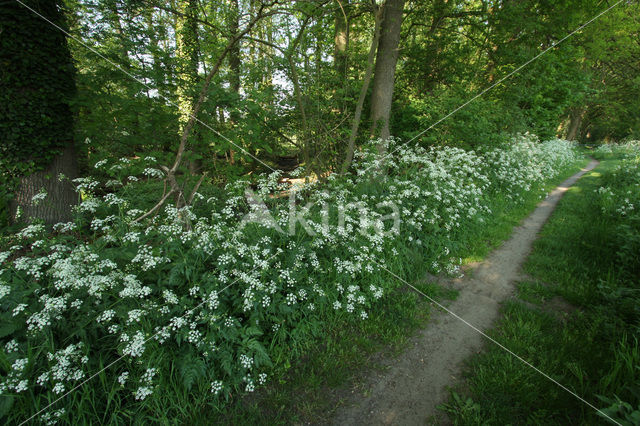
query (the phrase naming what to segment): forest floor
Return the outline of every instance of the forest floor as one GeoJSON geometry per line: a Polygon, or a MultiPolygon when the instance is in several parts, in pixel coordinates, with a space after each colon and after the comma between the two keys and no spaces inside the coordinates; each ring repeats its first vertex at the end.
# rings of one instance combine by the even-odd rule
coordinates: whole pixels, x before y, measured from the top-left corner
{"type": "MultiPolygon", "coordinates": [[[[486,340],[480,333],[449,313],[441,310],[432,314],[429,325],[413,337],[402,354],[382,360],[383,369],[378,369],[352,389],[344,404],[335,413],[333,424],[398,424],[409,425],[430,423],[449,424],[445,414],[437,410],[438,405],[447,401],[449,389],[460,382],[465,359],[482,350],[486,340]]],[[[583,175],[597,166],[598,162],[594,160],[578,173],[566,180],[553,191],[520,226],[515,229],[510,239],[492,253],[484,261],[465,267],[465,277],[438,283],[459,291],[459,296],[447,306],[449,310],[480,330],[488,330],[499,317],[501,304],[513,296],[516,281],[522,279],[521,266],[526,259],[539,232],[566,191],[583,175]]]]}

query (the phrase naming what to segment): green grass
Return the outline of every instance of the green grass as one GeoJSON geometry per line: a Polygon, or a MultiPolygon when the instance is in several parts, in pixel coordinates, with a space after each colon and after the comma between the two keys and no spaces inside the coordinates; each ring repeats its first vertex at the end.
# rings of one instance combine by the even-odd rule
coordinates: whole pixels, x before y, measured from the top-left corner
{"type": "MultiPolygon", "coordinates": [[[[335,321],[327,325],[322,341],[310,349],[302,359],[283,373],[278,383],[270,386],[255,395],[248,396],[221,413],[218,421],[230,424],[279,424],[302,423],[330,418],[335,408],[334,399],[340,399],[339,387],[364,366],[368,368],[377,368],[379,359],[374,354],[383,349],[393,354],[401,349],[409,336],[428,320],[430,311],[428,306],[413,293],[399,291],[384,299],[379,309],[372,312],[369,319],[364,323],[341,321],[335,321]]],[[[433,287],[430,293],[437,297],[433,287]]]]}
{"type": "MultiPolygon", "coordinates": [[[[413,292],[401,288],[392,294],[387,294],[370,314],[368,321],[331,319],[316,340],[309,345],[301,359],[293,365],[288,365],[278,373],[279,377],[263,390],[234,401],[213,417],[202,417],[205,413],[195,412],[192,421],[198,423],[198,418],[206,418],[208,422],[231,424],[297,424],[311,422],[316,423],[330,420],[341,400],[351,395],[350,388],[359,388],[360,382],[373,369],[379,368],[382,358],[400,353],[412,335],[427,324],[430,316],[430,307],[427,301],[413,292]]],[[[500,195],[493,197],[491,208],[495,215],[483,226],[469,227],[460,231],[460,238],[452,255],[463,258],[464,263],[480,260],[509,236],[516,225],[532,211],[541,199],[532,192],[522,204],[516,206],[500,195]]],[[[442,301],[453,300],[457,293],[418,279],[414,284],[428,295],[442,301]]],[[[545,189],[550,190],[587,162],[583,162],[547,184],[545,189]]],[[[415,259],[398,259],[398,262],[410,263],[420,271],[421,254],[416,253],[415,259]]]]}
{"type": "MultiPolygon", "coordinates": [[[[585,175],[566,195],[543,230],[524,268],[531,278],[518,284],[517,298],[503,306],[503,320],[489,333],[493,338],[596,406],[606,408],[618,397],[625,401],[637,401],[640,394],[640,351],[637,339],[637,318],[626,315],[625,305],[637,305],[637,297],[628,297],[630,283],[622,280],[613,239],[617,224],[602,215],[593,191],[602,185],[603,176],[615,167],[619,160],[611,158],[603,161],[596,170],[585,175]]],[[[537,424],[601,424],[606,421],[595,410],[495,345],[488,343],[486,352],[474,356],[467,364],[466,383],[454,391],[448,404],[442,407],[456,424],[470,425],[537,424]]]]}

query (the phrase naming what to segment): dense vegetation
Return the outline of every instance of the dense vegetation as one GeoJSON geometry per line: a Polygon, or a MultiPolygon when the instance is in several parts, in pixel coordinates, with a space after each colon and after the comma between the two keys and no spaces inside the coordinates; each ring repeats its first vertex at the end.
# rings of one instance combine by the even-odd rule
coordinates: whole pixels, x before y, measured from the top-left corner
{"type": "MultiPolygon", "coordinates": [[[[575,142],[619,141],[640,134],[639,17],[635,0],[606,4],[597,0],[538,1],[438,0],[333,1],[233,0],[227,2],[130,0],[14,0],[0,4],[0,345],[0,421],[13,422],[28,420],[86,422],[191,421],[204,410],[222,408],[273,379],[285,380],[288,368],[338,329],[328,326],[367,330],[367,320],[385,327],[385,312],[398,312],[407,300],[379,269],[381,265],[413,281],[427,273],[456,274],[464,256],[480,256],[510,227],[554,181],[584,160],[575,142]]],[[[626,237],[621,253],[633,258],[637,241],[626,237]]],[[[616,195],[605,191],[600,195],[614,206],[616,195]]],[[[637,232],[620,225],[620,236],[637,232]]]]}
{"type": "MultiPolygon", "coordinates": [[[[308,183],[296,191],[306,205],[291,221],[288,199],[271,199],[271,215],[241,196],[247,183],[240,181],[228,185],[226,192],[207,197],[200,195],[194,207],[167,207],[147,223],[136,222],[135,197],[126,184],[118,193],[97,194],[108,183],[90,179],[76,179],[84,200],[77,206],[75,221],[54,225],[52,234],[39,224],[32,224],[4,240],[2,287],[4,362],[8,372],[2,383],[6,414],[17,420],[34,413],[96,372],[96,381],[69,394],[57,404],[87,421],[95,421],[162,412],[169,418],[189,415],[192,404],[215,404],[241,391],[249,392],[265,382],[273,369],[294,361],[296,354],[323,331],[322,323],[331,317],[350,316],[365,321],[381,299],[399,284],[379,272],[381,265],[409,277],[419,277],[425,270],[455,274],[461,259],[454,258],[492,217],[494,204],[521,205],[529,194],[541,194],[545,184],[579,160],[571,144],[557,139],[544,143],[523,136],[504,148],[492,148],[481,154],[454,148],[431,150],[401,148],[387,164],[387,178],[373,180],[365,173],[329,180],[326,184],[308,183]]],[[[374,143],[356,158],[356,170],[365,171],[377,165],[377,149],[374,143]]],[[[266,196],[278,188],[276,173],[261,181],[255,193],[266,196]]],[[[138,166],[127,160],[115,163],[121,168],[138,166]]],[[[99,164],[109,170],[113,164],[99,164]]]]}
{"type": "MultiPolygon", "coordinates": [[[[637,2],[624,0],[610,5],[594,0],[494,2],[483,0],[383,1],[300,1],[235,0],[228,2],[130,0],[40,1],[9,1],[0,11],[0,22],[4,29],[0,61],[12,67],[2,67],[2,139],[6,141],[0,173],[5,193],[0,195],[3,216],[15,218],[17,205],[26,211],[38,185],[25,185],[24,179],[35,170],[75,177],[73,163],[78,162],[82,176],[93,172],[92,165],[103,159],[153,156],[173,171],[181,187],[183,174],[225,183],[245,174],[303,165],[306,175],[349,169],[350,157],[372,136],[393,136],[422,145],[445,144],[469,148],[508,141],[514,133],[530,131],[545,140],[557,135],[571,140],[592,141],[630,137],[640,132],[637,60],[639,51],[637,2]],[[67,170],[53,172],[45,167],[51,156],[69,145],[72,117],[76,159],[66,158],[67,170]],[[480,92],[481,96],[427,132],[421,133],[480,92]],[[61,39],[61,30],[69,31],[68,48],[61,39]],[[76,82],[77,96],[69,85],[70,78],[76,82]],[[76,70],[69,69],[68,50],[76,70]],[[40,134],[46,122],[49,135],[40,134]],[[38,115],[37,123],[26,119],[38,115]]],[[[46,218],[51,223],[70,217],[46,218]]],[[[44,176],[38,186],[51,184],[44,176]]],[[[51,199],[59,191],[50,186],[51,199]]]]}
{"type": "MultiPolygon", "coordinates": [[[[594,153],[603,163],[577,184],[564,199],[545,228],[526,266],[531,278],[519,284],[519,299],[508,304],[504,310],[504,319],[493,333],[493,337],[596,406],[606,408],[602,411],[623,425],[636,425],[640,420],[640,401],[638,392],[640,356],[639,338],[640,314],[639,277],[640,267],[640,145],[637,141],[623,145],[602,147],[594,153]]],[[[470,396],[455,395],[447,409],[454,415],[457,424],[504,424],[509,422],[547,424],[601,424],[605,418],[576,398],[495,346],[471,361],[469,367],[470,396]]]]}

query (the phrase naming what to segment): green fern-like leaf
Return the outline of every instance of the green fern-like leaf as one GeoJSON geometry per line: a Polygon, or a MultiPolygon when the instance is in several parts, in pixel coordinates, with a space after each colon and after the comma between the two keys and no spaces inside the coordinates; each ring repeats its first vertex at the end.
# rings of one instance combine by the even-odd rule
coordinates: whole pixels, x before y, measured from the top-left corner
{"type": "Polygon", "coordinates": [[[197,381],[204,378],[206,375],[206,366],[203,360],[190,354],[188,354],[179,361],[179,370],[183,386],[189,390],[190,390],[197,381]]]}

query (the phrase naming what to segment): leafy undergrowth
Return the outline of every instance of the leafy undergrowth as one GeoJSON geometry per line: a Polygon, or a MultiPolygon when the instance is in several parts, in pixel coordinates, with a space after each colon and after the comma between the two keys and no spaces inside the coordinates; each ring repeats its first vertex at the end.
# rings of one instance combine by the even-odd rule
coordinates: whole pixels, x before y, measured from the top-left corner
{"type": "MultiPolygon", "coordinates": [[[[193,422],[203,412],[232,412],[224,407],[271,381],[321,383],[329,371],[338,381],[367,354],[388,343],[399,342],[429,314],[381,269],[381,265],[413,282],[428,272],[456,273],[463,257],[482,256],[484,246],[506,236],[511,225],[536,203],[551,183],[581,160],[572,144],[559,140],[539,143],[530,137],[519,137],[507,146],[478,153],[452,148],[428,150],[398,146],[398,152],[385,163],[386,177],[379,176],[375,144],[359,154],[354,175],[310,183],[299,189],[293,217],[287,199],[268,196],[281,190],[278,172],[266,177],[251,192],[247,182],[231,183],[223,194],[213,191],[197,196],[193,208],[168,208],[146,221],[133,221],[142,213],[135,187],[137,178],[126,171],[132,160],[102,161],[95,167],[109,175],[103,182],[90,178],[76,180],[83,198],[73,222],[54,225],[52,232],[35,222],[3,238],[1,285],[0,417],[12,423],[35,416],[47,423],[72,418],[77,423],[193,422]],[[329,353],[336,361],[322,362],[315,354],[329,353]],[[342,338],[343,331],[358,342],[357,346],[342,338]]],[[[135,164],[150,179],[160,175],[147,158],[148,166],[135,164]]],[[[47,202],[44,192],[33,202],[47,202]]]]}
{"type": "MultiPolygon", "coordinates": [[[[322,339],[311,346],[302,359],[295,362],[281,373],[280,380],[271,383],[254,395],[248,396],[224,408],[215,419],[216,424],[296,424],[312,422],[328,421],[337,407],[336,403],[346,395],[344,385],[354,378],[355,374],[364,370],[369,371],[378,367],[379,351],[384,350],[384,354],[394,354],[403,348],[408,337],[427,322],[430,312],[428,304],[413,293],[398,289],[383,299],[366,322],[340,321],[327,321],[322,339]]],[[[455,297],[453,293],[444,294],[441,288],[431,285],[420,285],[421,289],[436,299],[455,297]]]]}
{"type": "Polygon", "coordinates": [[[640,144],[630,143],[622,146],[603,147],[595,153],[603,161],[599,167],[582,178],[566,195],[543,230],[525,267],[532,278],[519,284],[518,298],[504,306],[504,318],[490,334],[499,342],[592,404],[603,409],[601,414],[496,346],[488,343],[487,351],[470,360],[467,371],[467,391],[453,392],[451,400],[444,407],[456,424],[470,425],[503,424],[602,424],[609,416],[622,425],[640,424],[640,284],[638,271],[640,266],[640,162],[640,144]]]}
{"type": "MultiPolygon", "coordinates": [[[[226,407],[215,417],[216,423],[233,424],[292,424],[329,422],[342,399],[348,397],[350,388],[358,388],[360,378],[366,378],[371,369],[377,369],[380,357],[393,357],[404,349],[406,341],[420,328],[427,324],[431,307],[427,300],[411,291],[399,289],[386,296],[366,322],[339,321],[327,322],[322,340],[312,345],[302,361],[295,362],[276,383],[272,383],[255,395],[243,398],[226,407]]],[[[525,195],[522,203],[512,203],[498,193],[491,199],[493,215],[482,227],[469,229],[459,254],[464,258],[463,263],[480,260],[509,236],[512,230],[539,203],[540,197],[536,192],[525,195]]],[[[454,299],[458,293],[418,279],[414,285],[434,299],[442,301],[454,299]]],[[[544,185],[549,190],[574,173],[578,165],[567,169],[544,185]]]]}

